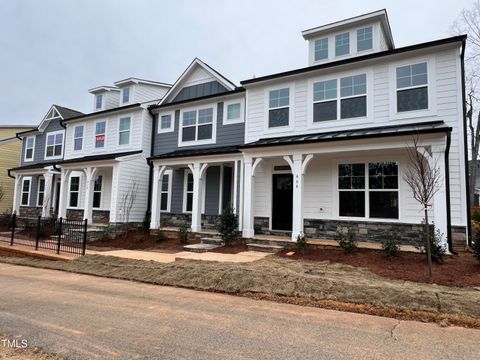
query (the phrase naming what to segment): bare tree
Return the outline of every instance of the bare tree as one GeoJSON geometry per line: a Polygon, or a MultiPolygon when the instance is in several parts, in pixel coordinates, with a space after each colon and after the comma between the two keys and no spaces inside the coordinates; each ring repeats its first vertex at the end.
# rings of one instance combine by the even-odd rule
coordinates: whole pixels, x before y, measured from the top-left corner
{"type": "Polygon", "coordinates": [[[407,151],[409,162],[407,169],[403,177],[404,181],[409,185],[413,193],[413,198],[423,206],[425,221],[426,250],[429,276],[432,277],[432,267],[431,244],[428,214],[428,207],[435,194],[440,188],[442,180],[440,169],[438,165],[437,160],[432,157],[430,149],[419,145],[419,140],[417,135],[412,138],[413,145],[407,145],[407,151]],[[428,159],[433,158],[430,165],[428,159]]]}
{"type": "Polygon", "coordinates": [[[127,223],[129,222],[130,214],[132,208],[136,200],[138,189],[138,185],[137,183],[133,178],[127,191],[122,196],[120,211],[122,215],[122,222],[127,223]]]}
{"type": "Polygon", "coordinates": [[[470,143],[469,143],[471,158],[469,165],[469,194],[470,204],[473,206],[475,198],[475,183],[477,168],[476,163],[478,158],[480,147],[480,111],[479,113],[480,102],[478,97],[480,72],[480,1],[476,0],[470,9],[463,9],[459,16],[452,26],[452,33],[457,35],[464,34],[468,34],[465,58],[465,71],[466,115],[466,123],[465,125],[468,129],[470,143]]]}

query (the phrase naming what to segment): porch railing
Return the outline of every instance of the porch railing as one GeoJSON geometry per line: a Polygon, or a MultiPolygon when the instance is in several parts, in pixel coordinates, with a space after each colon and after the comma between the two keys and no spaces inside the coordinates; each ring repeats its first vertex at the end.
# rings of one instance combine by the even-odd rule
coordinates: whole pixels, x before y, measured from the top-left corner
{"type": "Polygon", "coordinates": [[[6,232],[2,232],[2,236],[0,236],[0,242],[6,242],[12,245],[16,244],[33,248],[36,250],[42,250],[51,251],[60,254],[62,253],[80,255],[85,255],[87,236],[87,220],[73,220],[61,218],[43,218],[39,216],[38,218],[31,218],[19,217],[13,214],[9,224],[9,237],[5,236],[6,232]]]}

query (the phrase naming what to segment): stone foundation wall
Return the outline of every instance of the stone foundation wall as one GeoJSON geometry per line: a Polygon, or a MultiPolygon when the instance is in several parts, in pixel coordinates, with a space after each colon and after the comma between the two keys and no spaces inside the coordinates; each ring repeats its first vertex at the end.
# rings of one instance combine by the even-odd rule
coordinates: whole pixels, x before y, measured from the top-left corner
{"type": "Polygon", "coordinates": [[[273,235],[290,237],[291,235],[291,231],[274,230],[270,230],[269,219],[268,217],[254,217],[254,230],[255,234],[273,235]]]}
{"type": "Polygon", "coordinates": [[[42,214],[42,208],[40,207],[31,207],[21,206],[19,209],[19,215],[20,217],[31,218],[36,218],[42,214]]]}
{"type": "Polygon", "coordinates": [[[82,209],[67,209],[66,212],[66,218],[68,219],[75,220],[79,221],[84,220],[84,210],[82,209]]]}
{"type": "MultiPolygon", "coordinates": [[[[179,227],[182,222],[187,222],[190,226],[191,222],[191,214],[175,213],[161,213],[160,217],[160,221],[161,227],[179,227]]],[[[202,215],[201,226],[202,224],[202,229],[211,230],[216,230],[220,215],[202,215]]]]}
{"type": "Polygon", "coordinates": [[[95,223],[109,223],[110,215],[110,211],[106,210],[93,210],[92,213],[92,221],[95,223]]]}

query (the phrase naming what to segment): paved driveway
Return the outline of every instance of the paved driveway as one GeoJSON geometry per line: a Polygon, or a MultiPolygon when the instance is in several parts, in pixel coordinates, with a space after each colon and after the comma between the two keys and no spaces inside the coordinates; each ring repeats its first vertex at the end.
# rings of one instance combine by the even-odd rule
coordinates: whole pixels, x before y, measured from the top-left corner
{"type": "Polygon", "coordinates": [[[313,359],[473,359],[479,357],[480,331],[460,328],[444,328],[434,325],[289,305],[209,293],[73,274],[63,272],[0,264],[0,333],[26,338],[30,346],[41,346],[48,352],[54,352],[71,359],[313,359]]]}

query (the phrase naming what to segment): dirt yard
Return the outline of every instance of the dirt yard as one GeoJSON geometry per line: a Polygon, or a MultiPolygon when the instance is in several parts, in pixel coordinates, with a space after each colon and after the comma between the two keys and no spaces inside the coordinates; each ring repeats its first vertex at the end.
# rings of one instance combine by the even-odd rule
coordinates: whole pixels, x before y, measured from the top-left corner
{"type": "Polygon", "coordinates": [[[341,248],[328,247],[320,249],[308,249],[305,253],[297,252],[289,256],[292,252],[288,250],[283,251],[277,254],[279,257],[316,262],[329,261],[333,263],[339,263],[367,269],[373,273],[386,278],[426,283],[433,283],[446,286],[467,287],[480,287],[480,263],[475,259],[471,253],[465,252],[461,252],[457,255],[453,256],[445,256],[445,261],[441,264],[433,263],[433,278],[429,279],[427,271],[425,254],[402,252],[395,257],[388,259],[381,251],[365,249],[360,249],[354,254],[346,254],[341,248]]]}
{"type": "Polygon", "coordinates": [[[60,262],[22,258],[0,258],[4,262],[122,279],[126,279],[156,284],[232,294],[312,306],[325,307],[392,317],[439,322],[480,328],[480,290],[473,288],[458,288],[396,280],[385,279],[364,269],[336,263],[313,261],[290,260],[273,256],[253,263],[225,263],[189,260],[182,260],[167,264],[94,255],[89,255],[72,261],[60,262]]]}
{"type": "MultiPolygon", "coordinates": [[[[62,358],[52,355],[48,355],[43,353],[37,348],[32,349],[27,347],[25,350],[20,348],[16,349],[9,348],[0,343],[0,360],[59,360],[62,358]]],[[[0,335],[0,339],[6,339],[6,337],[1,337],[0,335]]]]}

